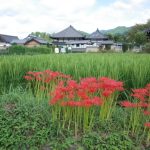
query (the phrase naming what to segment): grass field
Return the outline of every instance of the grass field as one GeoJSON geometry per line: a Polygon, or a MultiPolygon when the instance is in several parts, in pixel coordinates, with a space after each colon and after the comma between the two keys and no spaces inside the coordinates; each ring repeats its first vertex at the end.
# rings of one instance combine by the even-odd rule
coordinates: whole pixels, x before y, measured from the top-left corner
{"type": "MultiPolygon", "coordinates": [[[[10,149],[21,150],[35,149],[46,150],[139,150],[143,149],[148,150],[150,149],[150,131],[143,127],[144,121],[149,122],[150,118],[146,118],[141,115],[135,115],[143,110],[142,108],[135,110],[137,111],[130,110],[120,107],[116,101],[118,99],[119,101],[128,98],[132,101],[135,101],[129,95],[133,88],[144,88],[150,81],[150,55],[142,54],[117,54],[113,53],[95,54],[67,54],[35,55],[31,56],[27,55],[0,56],[0,125],[0,150],[10,149]],[[102,108],[95,106],[91,108],[78,108],[66,109],[49,105],[46,97],[41,97],[40,101],[37,101],[37,97],[32,93],[32,89],[28,89],[29,82],[28,82],[23,78],[28,71],[43,71],[49,69],[53,71],[58,71],[72,76],[74,80],[78,81],[82,78],[89,77],[96,77],[96,78],[105,76],[118,81],[123,81],[125,90],[120,95],[117,99],[114,94],[109,100],[115,100],[109,102],[114,102],[112,106],[115,108],[109,119],[102,121],[99,117],[99,110],[102,111],[102,108]],[[74,129],[76,130],[76,122],[87,129],[87,123],[89,120],[92,129],[85,131],[79,125],[77,131],[75,134],[74,129]],[[70,112],[72,115],[69,121],[68,117],[70,112]],[[137,128],[136,123],[142,124],[137,128]],[[78,120],[78,116],[81,118],[78,120]],[[140,116],[141,118],[135,117],[140,116]]],[[[96,92],[96,96],[100,96],[96,92]]],[[[107,112],[105,108],[104,112],[107,112]]]]}
{"type": "Polygon", "coordinates": [[[129,88],[133,88],[142,87],[150,81],[150,55],[142,54],[110,54],[66,54],[58,55],[54,54],[48,55],[21,56],[15,55],[17,56],[0,56],[0,88],[2,92],[5,89],[9,89],[10,85],[13,86],[17,86],[23,84],[23,77],[27,71],[41,71],[46,69],[50,69],[54,71],[59,71],[71,75],[75,79],[80,79],[80,78],[93,76],[96,77],[105,76],[110,77],[114,79],[120,80],[125,82],[125,86],[129,88]]]}

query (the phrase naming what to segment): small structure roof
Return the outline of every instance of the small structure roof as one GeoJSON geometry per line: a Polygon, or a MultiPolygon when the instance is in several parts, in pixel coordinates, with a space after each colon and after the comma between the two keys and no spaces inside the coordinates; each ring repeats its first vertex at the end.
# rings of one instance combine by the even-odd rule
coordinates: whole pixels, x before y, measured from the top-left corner
{"type": "Polygon", "coordinates": [[[29,35],[29,36],[21,40],[14,40],[10,43],[23,44],[25,44],[33,40],[41,44],[48,44],[48,41],[47,41],[43,39],[33,35],[29,35]]]}
{"type": "Polygon", "coordinates": [[[28,37],[24,39],[25,41],[25,43],[23,44],[25,44],[33,40],[39,43],[40,44],[45,44],[49,43],[45,40],[39,37],[33,35],[29,35],[28,37]]]}
{"type": "Polygon", "coordinates": [[[87,39],[96,39],[94,40],[103,39],[108,39],[108,37],[102,34],[99,30],[98,28],[96,31],[92,33],[88,36],[87,35],[87,39]]]}
{"type": "Polygon", "coordinates": [[[11,44],[15,44],[13,43],[18,44],[23,44],[27,41],[23,39],[16,39],[12,41],[11,40],[11,44]]]}
{"type": "Polygon", "coordinates": [[[18,40],[18,37],[17,36],[13,36],[9,35],[0,34],[0,40],[3,42],[10,43],[14,40],[18,40]]]}
{"type": "Polygon", "coordinates": [[[70,25],[69,27],[53,35],[52,38],[83,38],[84,36],[72,26],[70,25]]]}

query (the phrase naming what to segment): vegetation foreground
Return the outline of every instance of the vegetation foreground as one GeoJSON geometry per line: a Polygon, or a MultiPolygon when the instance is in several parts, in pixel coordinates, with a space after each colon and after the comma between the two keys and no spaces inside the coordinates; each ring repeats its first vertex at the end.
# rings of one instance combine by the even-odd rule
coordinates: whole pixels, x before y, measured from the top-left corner
{"type": "Polygon", "coordinates": [[[150,112],[149,108],[150,104],[150,80],[150,56],[142,54],[77,54],[53,55],[21,56],[3,56],[0,60],[0,90],[1,94],[0,107],[0,124],[1,128],[0,133],[0,149],[31,149],[82,150],[104,150],[117,150],[150,149],[150,125],[149,120],[150,112]]]}

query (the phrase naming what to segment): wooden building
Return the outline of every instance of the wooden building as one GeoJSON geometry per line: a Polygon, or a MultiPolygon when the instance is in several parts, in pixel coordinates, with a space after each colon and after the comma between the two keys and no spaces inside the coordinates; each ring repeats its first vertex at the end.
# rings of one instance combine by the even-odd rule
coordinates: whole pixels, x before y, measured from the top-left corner
{"type": "Polygon", "coordinates": [[[33,35],[30,35],[24,39],[20,40],[13,40],[12,42],[13,44],[22,45],[29,47],[37,47],[42,45],[46,45],[49,43],[47,41],[41,38],[37,37],[33,35]]]}

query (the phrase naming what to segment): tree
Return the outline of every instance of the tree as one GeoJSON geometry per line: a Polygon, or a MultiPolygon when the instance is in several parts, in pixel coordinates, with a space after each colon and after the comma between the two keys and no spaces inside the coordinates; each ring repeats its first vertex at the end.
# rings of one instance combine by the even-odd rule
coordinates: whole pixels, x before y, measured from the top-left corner
{"type": "Polygon", "coordinates": [[[150,43],[146,43],[143,48],[143,51],[147,53],[150,53],[150,43]]]}
{"type": "Polygon", "coordinates": [[[146,29],[150,28],[150,19],[149,19],[146,24],[136,24],[136,25],[132,27],[127,36],[128,36],[128,42],[132,43],[134,45],[141,46],[139,45],[144,45],[147,41],[147,39],[145,31],[146,29]]]}
{"type": "Polygon", "coordinates": [[[45,32],[32,32],[31,34],[36,36],[39,37],[40,37],[46,40],[47,41],[51,42],[53,40],[50,38],[50,34],[49,34],[45,32]]]}
{"type": "Polygon", "coordinates": [[[143,45],[147,42],[147,38],[145,33],[140,31],[136,33],[135,34],[135,41],[136,45],[139,45],[137,46],[143,45]]]}

